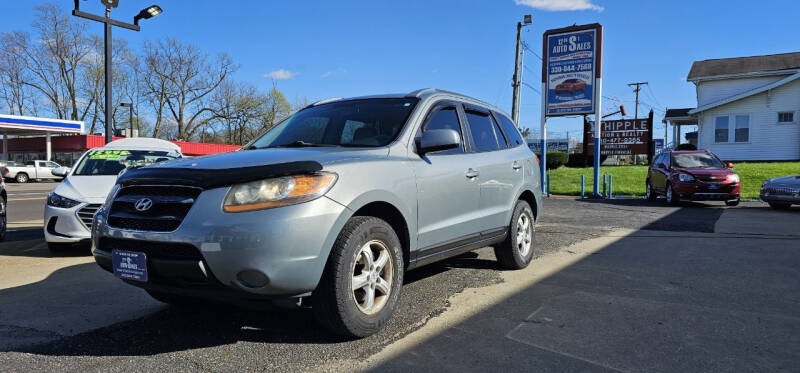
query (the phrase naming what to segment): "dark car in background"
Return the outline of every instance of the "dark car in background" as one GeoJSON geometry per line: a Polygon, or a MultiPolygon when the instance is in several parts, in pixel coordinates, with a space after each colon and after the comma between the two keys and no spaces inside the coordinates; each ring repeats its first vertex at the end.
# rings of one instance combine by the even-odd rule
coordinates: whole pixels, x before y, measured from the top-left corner
{"type": "Polygon", "coordinates": [[[793,204],[800,204],[800,175],[793,175],[773,178],[765,180],[761,186],[760,195],[761,199],[769,204],[773,209],[784,209],[788,208],[793,204]]]}
{"type": "Polygon", "coordinates": [[[676,151],[666,152],[656,157],[649,169],[646,181],[646,195],[649,200],[655,200],[659,194],[664,195],[668,203],[672,205],[678,205],[681,199],[692,200],[709,200],[724,201],[729,207],[738,205],[741,186],[739,176],[730,169],[734,166],[730,163],[726,164],[711,152],[703,150],[695,151],[676,151]]]}
{"type": "Polygon", "coordinates": [[[580,79],[571,78],[573,79],[568,79],[561,83],[556,86],[555,91],[557,93],[573,93],[577,91],[581,91],[585,90],[586,86],[586,82],[580,79]]]}

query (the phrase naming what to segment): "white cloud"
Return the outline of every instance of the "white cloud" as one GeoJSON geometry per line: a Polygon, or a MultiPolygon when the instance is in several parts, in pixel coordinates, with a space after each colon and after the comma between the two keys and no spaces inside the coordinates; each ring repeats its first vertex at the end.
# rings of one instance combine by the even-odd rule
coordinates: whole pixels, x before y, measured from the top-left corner
{"type": "Polygon", "coordinates": [[[327,78],[333,75],[335,73],[332,71],[328,71],[320,75],[321,78],[327,78]]]}
{"type": "Polygon", "coordinates": [[[549,11],[563,11],[586,10],[604,11],[604,8],[593,3],[593,0],[514,0],[517,5],[523,5],[538,9],[549,11]]]}
{"type": "Polygon", "coordinates": [[[284,69],[279,69],[267,73],[262,76],[273,79],[278,80],[286,80],[294,78],[299,73],[284,69]]]}

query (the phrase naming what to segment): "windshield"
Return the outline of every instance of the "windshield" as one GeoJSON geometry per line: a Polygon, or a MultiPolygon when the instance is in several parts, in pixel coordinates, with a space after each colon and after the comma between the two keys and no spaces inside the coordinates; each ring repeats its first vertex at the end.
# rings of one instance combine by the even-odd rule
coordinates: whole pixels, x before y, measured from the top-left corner
{"type": "Polygon", "coordinates": [[[369,99],[334,102],[308,108],[300,111],[282,122],[252,143],[247,149],[258,149],[272,147],[335,146],[370,147],[385,146],[394,140],[400,132],[418,100],[414,98],[399,98],[397,99],[369,99]]]}
{"type": "Polygon", "coordinates": [[[163,151],[118,150],[90,150],[81,160],[75,168],[73,174],[79,176],[104,175],[116,175],[126,168],[137,168],[168,160],[177,158],[176,154],[163,151]]]}
{"type": "Polygon", "coordinates": [[[725,168],[721,161],[717,157],[710,154],[700,153],[692,153],[688,154],[674,154],[673,157],[675,167],[684,168],[725,168]]]}

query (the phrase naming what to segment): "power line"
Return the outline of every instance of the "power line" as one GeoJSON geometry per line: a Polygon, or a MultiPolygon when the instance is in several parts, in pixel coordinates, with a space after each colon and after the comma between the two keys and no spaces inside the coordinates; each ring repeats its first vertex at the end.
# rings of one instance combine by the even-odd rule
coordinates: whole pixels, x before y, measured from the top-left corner
{"type": "Polygon", "coordinates": [[[537,94],[541,95],[541,93],[538,89],[531,85],[526,82],[522,82],[523,85],[531,89],[537,93],[537,94]]]}
{"type": "Polygon", "coordinates": [[[530,48],[529,47],[526,42],[523,41],[522,44],[523,49],[531,53],[535,56],[541,61],[543,61],[542,57],[535,52],[530,48]]]}

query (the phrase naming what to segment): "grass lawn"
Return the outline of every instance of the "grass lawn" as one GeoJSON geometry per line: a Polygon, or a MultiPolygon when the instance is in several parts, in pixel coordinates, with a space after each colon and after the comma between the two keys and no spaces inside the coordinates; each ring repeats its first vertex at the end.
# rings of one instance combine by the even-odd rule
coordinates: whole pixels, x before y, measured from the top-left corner
{"type": "MultiPolygon", "coordinates": [[[[735,164],[734,171],[739,175],[742,182],[741,197],[745,199],[758,199],[762,181],[771,177],[800,174],[800,162],[745,162],[735,164]]],[[[645,192],[645,182],[648,166],[608,166],[601,168],[601,184],[603,174],[613,175],[613,194],[618,195],[630,195],[643,196],[645,192]]],[[[573,195],[580,195],[580,174],[585,175],[587,194],[591,193],[593,168],[572,168],[562,167],[550,171],[550,186],[552,194],[573,195]]]]}

